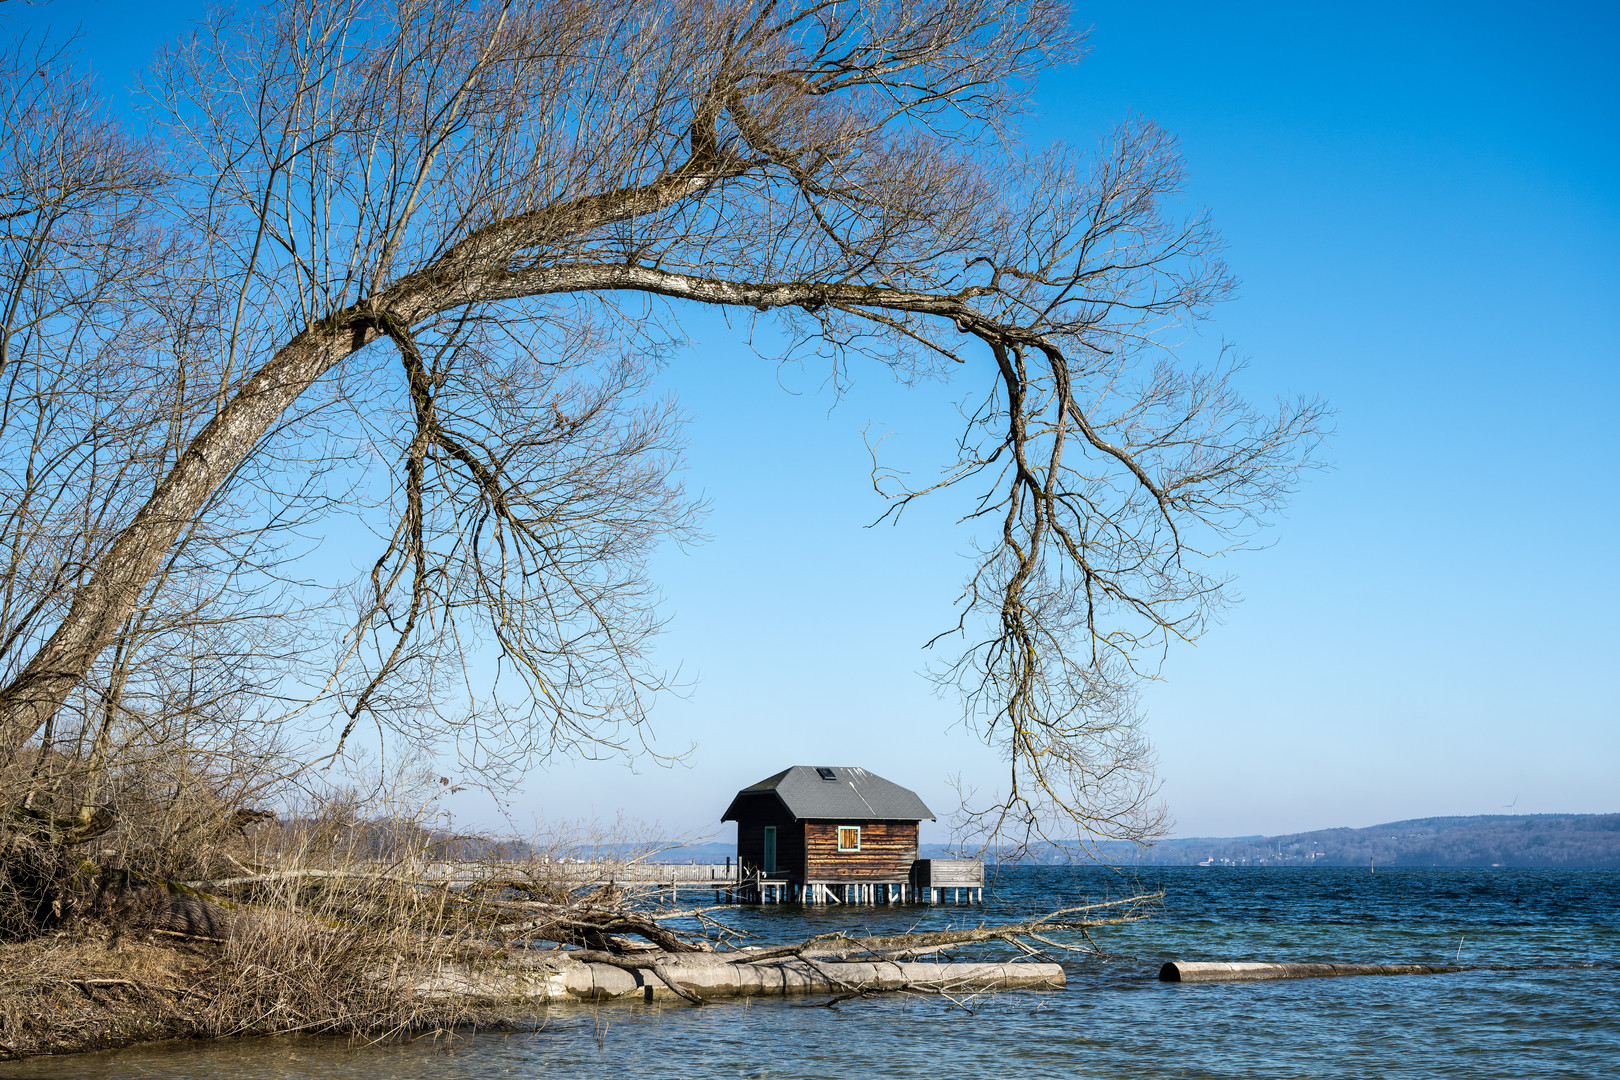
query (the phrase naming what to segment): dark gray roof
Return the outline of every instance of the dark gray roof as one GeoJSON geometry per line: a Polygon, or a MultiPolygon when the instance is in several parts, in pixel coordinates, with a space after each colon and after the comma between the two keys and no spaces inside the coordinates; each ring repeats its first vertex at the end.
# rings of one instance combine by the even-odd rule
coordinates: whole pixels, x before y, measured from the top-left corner
{"type": "Polygon", "coordinates": [[[737,803],[748,795],[773,792],[793,817],[799,819],[872,820],[934,820],[934,815],[915,793],[864,769],[840,766],[794,766],[740,791],[720,820],[736,820],[737,803]]]}

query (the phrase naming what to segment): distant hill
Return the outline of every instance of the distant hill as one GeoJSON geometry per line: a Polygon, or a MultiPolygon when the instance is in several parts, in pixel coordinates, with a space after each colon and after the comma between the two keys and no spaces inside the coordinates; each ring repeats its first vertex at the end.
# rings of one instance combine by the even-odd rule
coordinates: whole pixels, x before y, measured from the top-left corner
{"type": "MultiPolygon", "coordinates": [[[[1339,828],[1277,836],[1173,838],[1150,847],[1118,843],[1103,845],[1104,856],[1117,862],[1145,865],[1331,866],[1454,867],[1620,868],[1620,814],[1540,814],[1536,815],[1491,815],[1412,819],[1357,829],[1339,828]]],[[[1066,861],[1067,856],[1055,848],[1041,854],[1041,861],[1066,861]]],[[[925,851],[924,855],[945,855],[944,847],[925,851]]]]}
{"type": "MultiPolygon", "coordinates": [[[[1102,846],[1104,856],[1118,863],[1149,865],[1330,866],[1433,867],[1620,868],[1620,814],[1542,814],[1420,818],[1356,829],[1340,828],[1276,836],[1169,839],[1151,847],[1115,843],[1102,846]]],[[[670,849],[653,857],[654,862],[722,863],[736,852],[732,843],[713,842],[670,849]]],[[[1037,862],[1067,862],[1069,853],[1055,846],[1034,853],[1037,862]]],[[[952,849],[946,845],[924,844],[922,857],[949,857],[952,849]]]]}

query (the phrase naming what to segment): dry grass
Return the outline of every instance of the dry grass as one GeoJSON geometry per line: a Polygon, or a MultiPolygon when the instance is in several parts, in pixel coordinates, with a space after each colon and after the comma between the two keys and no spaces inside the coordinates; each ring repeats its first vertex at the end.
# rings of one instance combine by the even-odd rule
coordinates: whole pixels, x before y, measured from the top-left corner
{"type": "Polygon", "coordinates": [[[375,1037],[456,1026],[475,1017],[477,1003],[424,998],[409,991],[410,980],[393,977],[451,962],[473,966],[496,955],[472,936],[473,926],[451,919],[451,905],[438,920],[406,891],[359,878],[335,883],[280,882],[238,901],[218,894],[175,894],[186,903],[214,905],[225,913],[216,939],[134,922],[126,915],[114,924],[84,916],[46,935],[0,944],[0,1058],[84,1050],[168,1037],[219,1037],[287,1033],[364,1033],[375,1037]]]}
{"type": "Polygon", "coordinates": [[[422,999],[385,977],[394,966],[428,962],[447,951],[442,946],[388,925],[372,933],[353,927],[327,927],[306,916],[282,910],[256,909],[240,913],[228,938],[219,943],[154,934],[111,933],[92,923],[31,940],[0,944],[0,1058],[90,1050],[172,1037],[210,1038],[299,1032],[364,1034],[374,1037],[456,1027],[478,1017],[477,1003],[422,999]]]}
{"type": "Polygon", "coordinates": [[[0,943],[0,1058],[90,1050],[194,1033],[196,1018],[208,1001],[193,990],[210,959],[196,948],[142,942],[81,929],[27,941],[0,943]]]}
{"type": "Polygon", "coordinates": [[[46,768],[0,776],[0,876],[0,1057],[90,1049],[170,1036],[209,1037],[299,1032],[387,1034],[455,1026],[472,1015],[472,1003],[422,1000],[397,974],[450,964],[473,965],[495,954],[487,941],[497,910],[471,892],[418,876],[455,839],[432,827],[431,804],[376,803],[368,816],[353,798],[336,795],[282,805],[282,820],[259,820],[245,796],[264,794],[264,787],[171,758],[120,767],[99,776],[101,826],[82,839],[73,831],[84,778],[67,759],[46,760],[46,768]]]}
{"type": "Polygon", "coordinates": [[[1,780],[0,809],[27,807],[33,815],[0,820],[0,1057],[85,1050],[163,1037],[221,1037],[287,1033],[347,1033],[375,1037],[447,1029],[491,1016],[497,1004],[417,992],[422,973],[500,967],[511,949],[543,940],[617,950],[634,934],[674,949],[697,948],[642,917],[635,890],[607,889],[568,871],[580,857],[622,857],[626,834],[567,830],[523,843],[448,835],[434,816],[430,798],[283,797],[276,819],[254,818],[266,785],[245,784],[241,770],[219,777],[192,762],[150,759],[100,776],[101,805],[111,826],[82,841],[72,835],[74,807],[85,800],[70,761],[1,780]]]}

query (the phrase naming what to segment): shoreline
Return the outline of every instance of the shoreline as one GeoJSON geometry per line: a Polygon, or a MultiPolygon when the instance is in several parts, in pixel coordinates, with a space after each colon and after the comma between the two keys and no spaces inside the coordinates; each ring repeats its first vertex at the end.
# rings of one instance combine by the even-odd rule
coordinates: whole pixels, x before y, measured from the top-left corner
{"type": "Polygon", "coordinates": [[[520,952],[443,964],[430,971],[378,973],[378,986],[412,1005],[411,1016],[367,1024],[223,1015],[214,1010],[214,997],[199,987],[219,975],[220,959],[207,943],[79,940],[0,946],[6,972],[29,971],[29,952],[38,953],[39,974],[7,976],[6,999],[0,1006],[0,1062],[115,1050],[143,1043],[261,1037],[292,1034],[400,1037],[438,1030],[484,1031],[514,1026],[553,1006],[618,1002],[723,1002],[750,997],[849,996],[899,992],[962,995],[1062,988],[1067,980],[1060,964],[1024,962],[855,961],[794,956],[736,960],[734,953],[653,954],[616,964],[571,959],[567,952],[520,952]],[[63,971],[64,962],[84,969],[75,974],[63,971]],[[54,947],[68,955],[48,955],[54,947]]]}

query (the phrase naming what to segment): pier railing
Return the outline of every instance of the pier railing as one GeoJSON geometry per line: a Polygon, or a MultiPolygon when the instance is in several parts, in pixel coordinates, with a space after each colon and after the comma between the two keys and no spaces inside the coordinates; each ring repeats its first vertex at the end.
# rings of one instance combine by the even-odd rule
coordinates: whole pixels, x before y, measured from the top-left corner
{"type": "MultiPolygon", "coordinates": [[[[977,860],[916,860],[905,881],[830,880],[801,882],[728,863],[659,863],[635,861],[561,861],[529,866],[528,874],[543,876],[547,882],[570,890],[612,886],[662,895],[667,890],[671,902],[678,903],[683,892],[688,894],[712,892],[715,903],[801,903],[812,904],[981,903],[985,864],[977,860]]],[[[424,865],[417,871],[421,878],[470,885],[489,881],[489,865],[445,862],[424,865]]]]}

